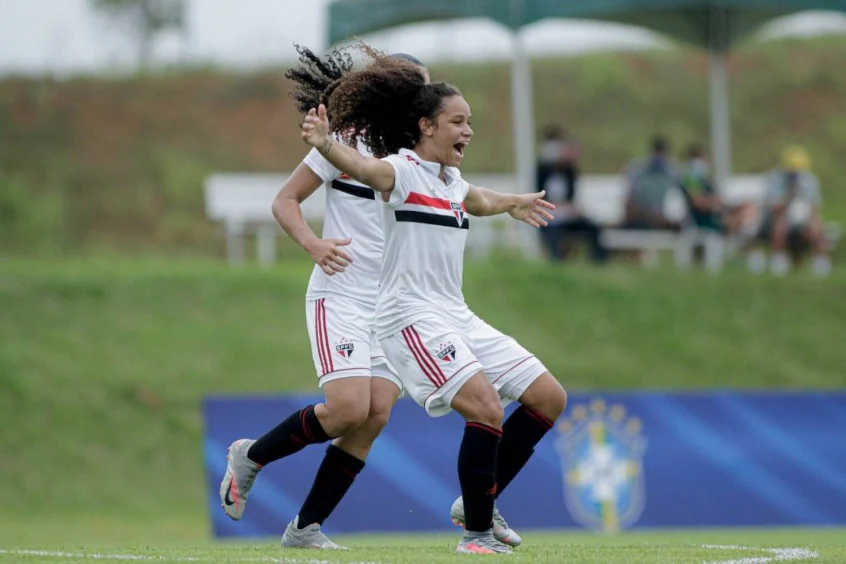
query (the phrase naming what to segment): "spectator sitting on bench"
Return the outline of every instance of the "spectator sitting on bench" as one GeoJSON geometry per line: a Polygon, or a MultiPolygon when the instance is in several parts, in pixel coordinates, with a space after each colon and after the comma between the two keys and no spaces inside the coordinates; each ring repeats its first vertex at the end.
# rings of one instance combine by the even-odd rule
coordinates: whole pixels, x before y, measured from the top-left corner
{"type": "Polygon", "coordinates": [[[541,228],[541,237],[552,260],[561,260],[566,257],[571,235],[583,236],[590,247],[590,259],[600,264],[606,260],[606,252],[600,241],[600,227],[581,212],[576,203],[576,193],[579,174],[577,163],[578,155],[578,146],[556,130],[555,145],[551,143],[542,145],[537,170],[537,191],[546,190],[546,200],[555,204],[554,219],[545,227],[541,228]]]}
{"type": "Polygon", "coordinates": [[[712,181],[710,164],[701,146],[697,144],[688,146],[681,184],[690,210],[690,217],[696,227],[730,235],[744,234],[749,238],[754,236],[757,226],[755,222],[756,211],[754,203],[746,203],[731,207],[725,205],[712,181]]]}
{"type": "Polygon", "coordinates": [[[628,193],[625,209],[625,218],[623,227],[629,229],[658,230],[679,230],[685,214],[685,210],[675,210],[672,204],[681,203],[684,207],[684,201],[676,202],[681,198],[681,176],[678,166],[673,162],[669,152],[669,143],[661,136],[653,138],[651,154],[647,157],[631,163],[624,173],[628,186],[628,193]]]}
{"type": "MultiPolygon", "coordinates": [[[[800,252],[809,247],[815,252],[811,270],[818,276],[827,276],[831,269],[831,261],[827,254],[826,243],[820,212],[821,197],[818,178],[810,171],[811,163],[807,150],[799,146],[789,146],[782,152],[781,166],[768,173],[766,191],[763,203],[763,220],[759,238],[770,243],[772,252],[770,271],[776,275],[784,275],[790,270],[791,260],[788,250],[798,257],[800,252]]],[[[766,260],[761,250],[755,250],[748,257],[750,270],[760,272],[766,267],[766,260]]]]}

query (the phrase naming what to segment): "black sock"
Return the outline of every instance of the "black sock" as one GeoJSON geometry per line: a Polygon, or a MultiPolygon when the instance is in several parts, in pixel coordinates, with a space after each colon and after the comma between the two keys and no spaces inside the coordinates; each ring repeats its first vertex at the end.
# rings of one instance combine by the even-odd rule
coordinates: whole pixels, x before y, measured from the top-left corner
{"type": "Polygon", "coordinates": [[[483,532],[491,529],[495,494],[497,487],[495,470],[496,468],[497,452],[502,431],[477,422],[467,422],[458,456],[458,475],[465,508],[465,530],[473,532],[483,532]]]}
{"type": "Polygon", "coordinates": [[[555,423],[542,414],[524,406],[519,406],[503,424],[503,433],[498,454],[496,472],[498,497],[525,465],[534,452],[534,448],[555,423]]]}
{"type": "Polygon", "coordinates": [[[333,445],[330,445],[315,477],[312,487],[299,512],[298,528],[302,529],[311,524],[315,523],[322,524],[334,510],[351,486],[359,472],[363,469],[365,462],[333,445]]]}
{"type": "Polygon", "coordinates": [[[247,454],[249,459],[262,466],[290,455],[299,451],[309,444],[322,443],[330,439],[323,429],[314,411],[314,406],[308,406],[294,413],[273,429],[257,440],[251,447],[247,454]]]}

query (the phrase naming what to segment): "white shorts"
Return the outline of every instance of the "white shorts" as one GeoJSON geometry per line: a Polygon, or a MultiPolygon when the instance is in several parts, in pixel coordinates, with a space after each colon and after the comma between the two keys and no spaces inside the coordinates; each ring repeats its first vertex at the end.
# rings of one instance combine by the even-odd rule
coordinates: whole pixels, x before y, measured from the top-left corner
{"type": "Polygon", "coordinates": [[[520,398],[532,382],[548,370],[541,362],[512,338],[495,329],[476,316],[463,332],[444,320],[433,315],[416,322],[398,333],[382,339],[381,344],[391,363],[397,370],[406,392],[434,418],[451,412],[451,402],[462,386],[476,373],[483,371],[497,390],[505,405],[520,398]]]}
{"type": "Polygon", "coordinates": [[[343,378],[362,376],[369,377],[373,376],[390,380],[402,390],[402,384],[382,349],[372,330],[375,315],[375,311],[354,301],[334,296],[320,299],[306,298],[306,317],[314,364],[319,378],[321,388],[326,382],[343,378]]]}

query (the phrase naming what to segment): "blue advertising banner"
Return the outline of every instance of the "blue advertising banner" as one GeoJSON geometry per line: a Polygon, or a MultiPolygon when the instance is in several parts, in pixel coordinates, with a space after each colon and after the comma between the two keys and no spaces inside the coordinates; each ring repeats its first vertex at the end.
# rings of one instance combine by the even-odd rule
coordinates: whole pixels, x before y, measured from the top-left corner
{"type": "MultiPolygon", "coordinates": [[[[498,500],[498,506],[511,525],[518,529],[580,527],[604,531],[651,527],[846,525],[846,393],[701,393],[572,394],[566,414],[537,447],[534,457],[498,500]]],[[[456,461],[464,423],[456,413],[433,419],[411,401],[401,399],[353,487],[323,528],[329,533],[431,531],[450,528],[449,508],[459,494],[456,461]]],[[[257,438],[298,408],[323,400],[318,396],[210,398],[204,402],[205,429],[204,452],[213,529],[217,537],[279,535],[301,507],[326,447],[314,445],[261,471],[242,521],[230,521],[221,510],[218,489],[226,467],[226,448],[240,437],[257,438]]]]}

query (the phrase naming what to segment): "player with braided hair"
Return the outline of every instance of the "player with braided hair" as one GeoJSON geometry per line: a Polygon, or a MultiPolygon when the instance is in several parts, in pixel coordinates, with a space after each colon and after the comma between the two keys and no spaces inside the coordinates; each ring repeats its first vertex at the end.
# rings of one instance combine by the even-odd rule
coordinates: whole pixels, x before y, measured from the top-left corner
{"type": "MultiPolygon", "coordinates": [[[[553,206],[542,199],[544,194],[500,194],[468,184],[457,171],[473,135],[470,108],[458,89],[445,83],[428,84],[412,64],[391,58],[362,44],[361,49],[372,61],[365,69],[350,72],[323,87],[320,81],[302,76],[295,95],[301,111],[316,99],[321,102],[308,110],[302,126],[302,138],[341,171],[377,192],[384,205],[384,250],[375,321],[376,335],[390,363],[396,367],[405,390],[433,417],[456,410],[466,422],[458,458],[458,470],[462,496],[452,507],[452,517],[466,528],[456,551],[492,554],[511,551],[494,537],[494,501],[531,457],[535,447],[566,407],[566,392],[541,362],[514,340],[482,321],[468,308],[462,292],[463,254],[471,215],[482,216],[506,213],[535,227],[545,225],[553,206]],[[504,422],[503,404],[516,400],[522,405],[504,422]],[[358,139],[378,158],[365,156],[350,146],[358,139]]],[[[300,67],[295,72],[311,74],[311,69],[300,67]]]]}

